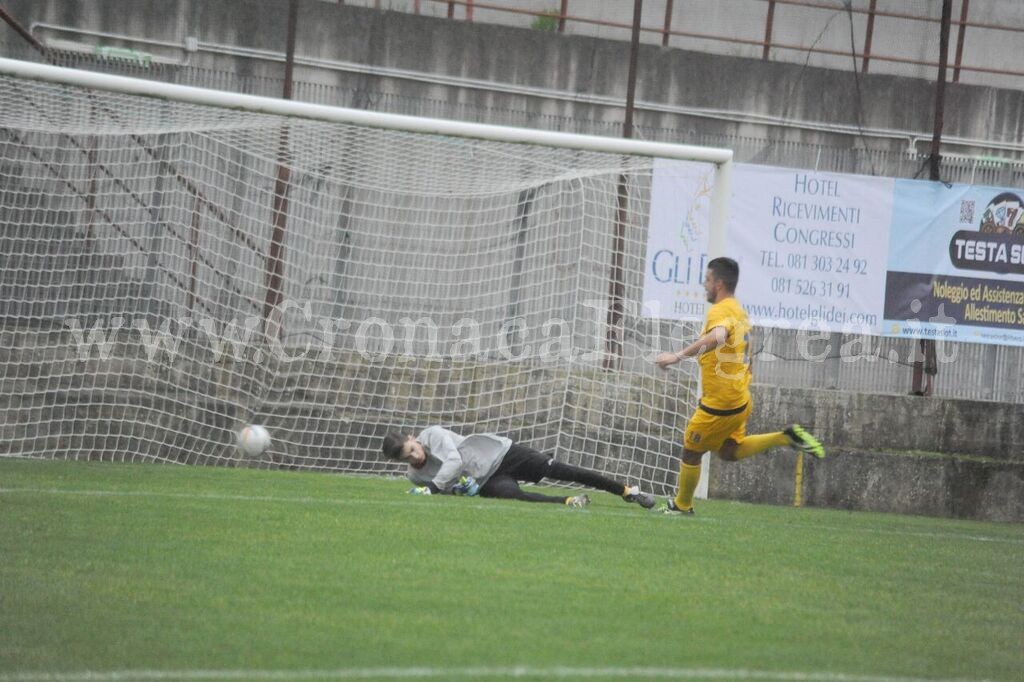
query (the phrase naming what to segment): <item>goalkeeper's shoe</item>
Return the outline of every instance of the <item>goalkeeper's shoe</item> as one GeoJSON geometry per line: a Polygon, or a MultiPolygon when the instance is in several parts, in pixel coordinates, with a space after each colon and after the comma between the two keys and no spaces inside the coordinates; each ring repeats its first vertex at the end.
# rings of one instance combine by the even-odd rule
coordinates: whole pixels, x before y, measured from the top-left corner
{"type": "Polygon", "coordinates": [[[650,494],[641,492],[639,486],[628,487],[627,485],[625,492],[622,496],[625,502],[636,503],[645,509],[650,509],[654,507],[656,503],[655,497],[650,494]]]}
{"type": "Polygon", "coordinates": [[[582,508],[588,506],[590,503],[590,497],[586,494],[582,494],[566,498],[565,503],[568,506],[576,508],[582,508]]]}
{"type": "Polygon", "coordinates": [[[809,432],[798,424],[794,424],[784,430],[785,434],[788,438],[792,447],[802,452],[812,455],[817,458],[821,459],[826,456],[825,450],[822,444],[809,432]]]}
{"type": "Polygon", "coordinates": [[[682,510],[675,505],[674,499],[670,498],[666,500],[666,505],[660,510],[666,515],[672,516],[691,515],[696,515],[692,507],[687,510],[682,510]]]}

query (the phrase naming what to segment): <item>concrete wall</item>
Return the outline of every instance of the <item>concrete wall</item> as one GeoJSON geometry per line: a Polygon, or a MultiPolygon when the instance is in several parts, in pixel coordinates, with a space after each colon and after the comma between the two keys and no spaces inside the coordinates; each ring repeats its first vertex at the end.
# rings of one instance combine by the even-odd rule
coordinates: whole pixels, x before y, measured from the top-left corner
{"type": "Polygon", "coordinates": [[[798,422],[813,426],[814,431],[828,447],[827,459],[803,458],[802,481],[798,483],[796,453],[778,450],[740,463],[714,462],[710,484],[711,497],[784,505],[793,504],[798,495],[806,506],[1008,521],[1024,521],[1024,407],[974,401],[921,399],[910,396],[889,396],[763,387],[755,389],[755,408],[747,432],[774,431],[780,423],[798,422]]]}
{"type": "MultiPolygon", "coordinates": [[[[812,46],[832,54],[810,53],[801,49],[772,48],[771,60],[850,71],[851,36],[859,54],[864,48],[868,17],[866,12],[873,5],[877,11],[932,18],[930,22],[884,15],[876,16],[872,29],[870,72],[934,79],[935,67],[912,63],[908,60],[937,62],[939,21],[942,9],[940,2],[910,3],[906,0],[852,0],[808,5],[776,3],[772,9],[772,41],[787,46],[812,46]],[[906,59],[901,63],[881,60],[883,56],[906,59]],[[853,13],[847,13],[844,5],[852,6],[853,13]]],[[[688,34],[668,36],[669,47],[761,60],[763,47],[757,43],[764,40],[769,3],[756,0],[688,0],[669,4],[669,0],[644,0],[642,12],[640,41],[661,46],[667,9],[671,9],[671,30],[688,34]],[[737,43],[698,38],[694,34],[728,37],[749,42],[737,43]]],[[[1024,34],[977,26],[1024,27],[1024,5],[1007,0],[969,4],[967,19],[975,25],[966,30],[961,64],[969,66],[1021,71],[1024,67],[1024,34]]],[[[629,41],[634,7],[632,2],[568,0],[565,34],[629,41]],[[586,23],[576,18],[609,23],[586,23]]],[[[490,0],[487,8],[475,6],[471,21],[526,28],[537,22],[534,16],[500,11],[491,7],[519,9],[532,12],[557,11],[560,3],[549,0],[490,0]]],[[[446,16],[448,3],[413,0],[385,0],[383,8],[438,17],[446,16]]],[[[965,70],[959,76],[965,82],[1006,87],[1007,81],[1020,86],[1024,79],[965,70]]],[[[381,0],[345,0],[346,5],[368,7],[381,6],[381,0]]],[[[957,21],[969,0],[953,0],[952,17],[957,21]]],[[[954,24],[950,38],[950,60],[955,57],[959,27],[954,24]]],[[[455,6],[455,20],[466,19],[466,6],[455,6]]]]}
{"type": "MultiPolygon", "coordinates": [[[[504,26],[475,24],[305,0],[300,7],[296,54],[303,58],[404,70],[414,74],[464,78],[522,88],[612,97],[614,107],[538,98],[532,95],[474,91],[402,78],[375,76],[330,68],[330,64],[296,69],[296,79],[344,90],[357,90],[370,100],[392,95],[526,112],[542,127],[546,116],[608,122],[610,135],[621,119],[620,103],[625,97],[628,43],[583,36],[561,35],[504,26]]],[[[746,122],[730,121],[727,117],[689,116],[640,110],[637,123],[643,128],[688,131],[686,142],[724,135],[770,138],[779,142],[826,143],[849,147],[859,144],[858,135],[836,135],[797,128],[759,125],[749,115],[867,129],[909,131],[927,142],[931,137],[934,90],[929,80],[868,73],[855,81],[852,72],[644,45],[641,49],[637,101],[661,105],[682,106],[744,115],[746,122]]],[[[176,0],[100,0],[91,4],[61,0],[16,0],[5,5],[24,25],[40,22],[182,44],[188,35],[199,39],[197,54],[137,41],[129,45],[178,61],[188,57],[192,67],[237,73],[255,90],[280,76],[282,67],[276,62],[230,54],[219,48],[230,46],[282,53],[285,42],[286,4],[270,0],[176,0]]],[[[947,89],[945,136],[1017,144],[1024,136],[1024,91],[951,83],[947,89]]],[[[38,37],[117,45],[120,41],[37,28],[38,37]]],[[[909,141],[873,139],[872,149],[903,152],[909,141]]],[[[9,34],[3,37],[8,45],[17,45],[19,39],[9,34]]],[[[879,173],[898,175],[883,167],[879,173]]]]}

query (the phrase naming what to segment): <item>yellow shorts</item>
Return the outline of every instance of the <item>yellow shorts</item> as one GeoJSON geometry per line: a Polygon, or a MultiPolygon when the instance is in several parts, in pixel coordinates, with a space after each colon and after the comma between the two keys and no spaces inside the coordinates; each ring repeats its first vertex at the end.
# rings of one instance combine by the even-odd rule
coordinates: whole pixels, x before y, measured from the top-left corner
{"type": "Polygon", "coordinates": [[[696,452],[716,451],[720,449],[726,440],[731,439],[737,442],[741,442],[745,436],[746,423],[751,412],[751,402],[748,402],[743,410],[733,415],[721,416],[712,414],[698,407],[687,426],[684,437],[684,448],[696,452]]]}

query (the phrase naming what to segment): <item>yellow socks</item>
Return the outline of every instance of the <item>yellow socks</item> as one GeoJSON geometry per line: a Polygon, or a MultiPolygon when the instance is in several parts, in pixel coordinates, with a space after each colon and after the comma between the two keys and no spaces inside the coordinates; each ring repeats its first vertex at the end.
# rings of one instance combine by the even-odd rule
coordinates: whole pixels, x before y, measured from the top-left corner
{"type": "Polygon", "coordinates": [[[699,464],[695,465],[690,465],[685,463],[681,463],[680,467],[678,491],[675,500],[675,505],[679,510],[686,511],[692,509],[694,493],[699,482],[701,474],[701,468],[699,464]]]}
{"type": "Polygon", "coordinates": [[[736,459],[739,460],[750,457],[766,450],[772,447],[777,447],[786,446],[790,444],[789,438],[782,432],[761,434],[746,436],[738,446],[736,450],[736,459]]]}

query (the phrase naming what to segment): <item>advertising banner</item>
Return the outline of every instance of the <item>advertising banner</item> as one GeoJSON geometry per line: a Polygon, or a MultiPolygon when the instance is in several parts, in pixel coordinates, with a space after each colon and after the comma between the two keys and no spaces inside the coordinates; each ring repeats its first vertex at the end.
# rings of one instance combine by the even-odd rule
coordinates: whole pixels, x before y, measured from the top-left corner
{"type": "Polygon", "coordinates": [[[880,334],[888,248],[893,179],[738,164],[734,170],[727,253],[739,262],[741,274],[738,295],[755,325],[880,334]]]}
{"type": "Polygon", "coordinates": [[[892,233],[886,282],[883,331],[885,335],[1024,346],[1024,202],[1019,192],[996,188],[904,180],[896,181],[892,233]]]}
{"type": "Polygon", "coordinates": [[[705,313],[704,273],[706,268],[711,210],[711,195],[715,177],[715,164],[672,160],[655,159],[654,167],[644,283],[644,317],[697,321],[702,320],[705,313]]]}
{"type": "MultiPolygon", "coordinates": [[[[1024,346],[1024,191],[739,164],[734,165],[725,254],[739,261],[741,275],[737,295],[755,325],[773,327],[1024,346]]],[[[713,168],[707,164],[667,161],[655,164],[645,282],[645,316],[684,320],[701,320],[705,310],[702,282],[706,267],[713,168]]]]}

